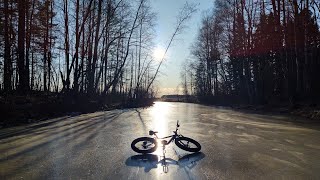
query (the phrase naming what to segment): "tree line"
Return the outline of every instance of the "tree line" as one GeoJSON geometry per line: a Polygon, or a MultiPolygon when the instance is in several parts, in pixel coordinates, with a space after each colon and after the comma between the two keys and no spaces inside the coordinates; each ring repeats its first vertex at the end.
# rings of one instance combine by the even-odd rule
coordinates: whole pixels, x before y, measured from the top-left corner
{"type": "Polygon", "coordinates": [[[154,94],[152,78],[156,75],[155,69],[156,63],[152,55],[153,40],[154,36],[155,13],[151,10],[149,0],[143,0],[131,1],[127,0],[0,0],[0,88],[3,93],[8,94],[15,92],[24,93],[32,91],[85,93],[91,95],[122,94],[129,98],[150,97],[154,94]]]}
{"type": "Polygon", "coordinates": [[[320,2],[315,0],[235,0],[216,0],[213,9],[204,13],[198,35],[192,47],[190,60],[185,63],[182,71],[183,85],[185,94],[194,94],[204,101],[213,101],[223,103],[265,104],[275,102],[285,102],[293,104],[299,101],[306,101],[315,103],[320,101],[320,39],[319,24],[320,2]]]}

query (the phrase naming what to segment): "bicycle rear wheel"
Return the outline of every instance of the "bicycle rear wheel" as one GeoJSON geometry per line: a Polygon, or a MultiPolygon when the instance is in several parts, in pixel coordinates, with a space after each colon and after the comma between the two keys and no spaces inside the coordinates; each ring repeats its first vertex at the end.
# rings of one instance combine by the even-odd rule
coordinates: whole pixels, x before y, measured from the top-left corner
{"type": "Polygon", "coordinates": [[[179,137],[175,140],[175,144],[180,148],[186,151],[193,152],[197,152],[201,150],[201,147],[200,142],[199,144],[196,140],[186,137],[179,137]]]}
{"type": "Polygon", "coordinates": [[[155,151],[156,151],[157,147],[157,143],[155,139],[154,138],[146,137],[141,137],[136,139],[131,143],[131,147],[135,152],[139,153],[148,154],[146,153],[151,153],[155,151]]]}

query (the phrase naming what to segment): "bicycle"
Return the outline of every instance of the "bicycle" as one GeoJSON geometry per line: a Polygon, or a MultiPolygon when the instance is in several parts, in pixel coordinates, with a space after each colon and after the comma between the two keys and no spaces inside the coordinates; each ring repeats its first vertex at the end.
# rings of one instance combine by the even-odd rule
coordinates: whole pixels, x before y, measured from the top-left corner
{"type": "Polygon", "coordinates": [[[186,151],[193,152],[199,152],[201,149],[201,145],[195,140],[188,137],[186,137],[180,134],[178,134],[178,130],[180,126],[178,120],[177,122],[175,131],[172,132],[175,134],[161,138],[158,137],[157,134],[159,132],[150,130],[149,133],[150,136],[155,136],[153,137],[141,137],[136,139],[131,143],[131,147],[135,152],[145,154],[151,153],[157,150],[158,145],[157,141],[160,140],[164,150],[166,145],[170,144],[173,141],[175,141],[175,144],[180,148],[186,151]],[[168,141],[164,139],[169,139],[167,138],[172,138],[168,141]]]}

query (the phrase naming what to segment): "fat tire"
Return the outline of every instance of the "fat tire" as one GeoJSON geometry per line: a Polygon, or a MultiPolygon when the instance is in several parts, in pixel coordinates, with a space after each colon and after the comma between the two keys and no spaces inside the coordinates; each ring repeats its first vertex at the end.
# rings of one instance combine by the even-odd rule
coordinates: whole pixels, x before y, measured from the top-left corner
{"type": "Polygon", "coordinates": [[[154,138],[146,137],[141,137],[139,138],[138,138],[132,141],[131,146],[132,150],[138,153],[146,154],[151,153],[155,151],[156,151],[157,147],[157,143],[155,139],[154,138]],[[135,145],[137,143],[141,141],[148,141],[152,142],[155,146],[153,148],[146,150],[142,150],[138,149],[135,145]]]}
{"type": "Polygon", "coordinates": [[[186,137],[179,137],[175,140],[175,144],[180,148],[186,151],[193,152],[198,152],[202,149],[201,148],[200,142],[199,144],[196,140],[186,137]],[[185,140],[190,142],[192,143],[197,147],[195,148],[191,148],[187,147],[180,143],[181,140],[185,140]]]}

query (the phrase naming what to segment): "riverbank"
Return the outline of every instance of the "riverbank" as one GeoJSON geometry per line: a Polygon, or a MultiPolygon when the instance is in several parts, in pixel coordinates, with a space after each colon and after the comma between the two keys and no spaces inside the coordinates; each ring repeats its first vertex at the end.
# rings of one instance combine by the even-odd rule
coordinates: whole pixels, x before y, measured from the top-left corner
{"type": "Polygon", "coordinates": [[[239,104],[226,103],[226,102],[222,103],[204,102],[197,100],[188,101],[186,100],[182,101],[178,101],[159,99],[159,101],[172,102],[179,102],[192,103],[205,105],[225,107],[240,111],[252,112],[259,113],[271,113],[284,114],[303,117],[309,120],[307,121],[310,122],[320,122],[320,106],[316,104],[304,102],[296,103],[292,105],[288,103],[276,103],[261,105],[239,104]]]}
{"type": "Polygon", "coordinates": [[[320,121],[320,107],[318,106],[311,105],[305,104],[297,104],[293,106],[291,105],[243,105],[239,105],[229,106],[233,109],[241,111],[261,113],[270,113],[285,114],[289,115],[302,117],[306,119],[304,120],[309,123],[319,123],[320,121]]]}
{"type": "Polygon", "coordinates": [[[0,128],[3,127],[14,126],[24,124],[32,123],[48,119],[69,115],[76,115],[85,113],[89,113],[97,111],[104,111],[116,109],[151,106],[153,103],[153,99],[134,100],[130,100],[121,95],[97,95],[89,97],[87,94],[79,94],[81,93],[74,94],[70,93],[66,94],[47,92],[32,92],[27,95],[23,95],[13,94],[4,96],[0,96],[0,128]]]}

